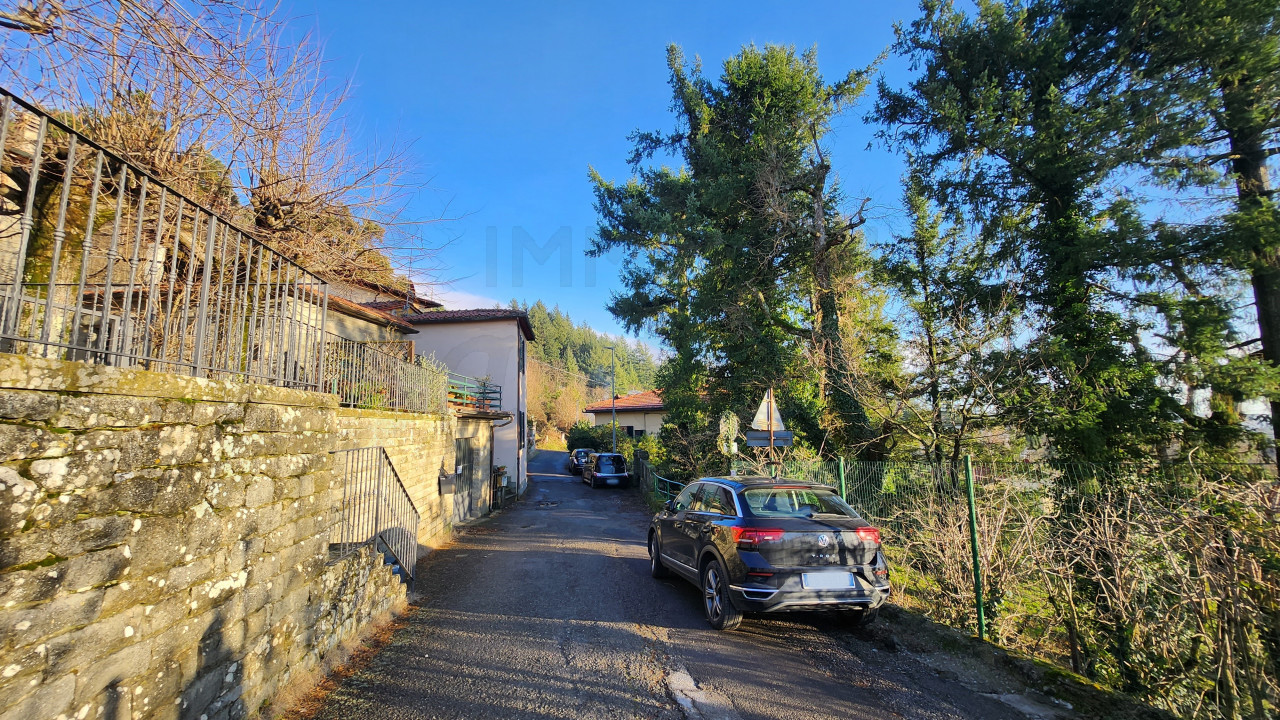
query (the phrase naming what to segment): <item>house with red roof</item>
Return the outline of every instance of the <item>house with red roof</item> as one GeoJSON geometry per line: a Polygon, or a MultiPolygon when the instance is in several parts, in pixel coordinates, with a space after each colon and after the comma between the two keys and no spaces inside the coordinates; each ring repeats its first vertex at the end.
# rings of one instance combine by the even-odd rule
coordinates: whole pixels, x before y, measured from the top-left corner
{"type": "Polygon", "coordinates": [[[378,342],[387,343],[407,340],[405,336],[416,334],[417,330],[399,316],[408,313],[422,313],[442,306],[438,301],[416,296],[413,284],[409,283],[407,291],[348,279],[338,280],[326,278],[329,285],[328,308],[325,319],[325,329],[334,335],[359,342],[378,342]]]}
{"type": "Polygon", "coordinates": [[[657,434],[661,429],[665,415],[661,390],[650,390],[604,400],[588,405],[583,409],[583,413],[590,415],[594,425],[608,425],[613,421],[615,409],[619,430],[632,437],[641,437],[647,434],[657,434]]]}

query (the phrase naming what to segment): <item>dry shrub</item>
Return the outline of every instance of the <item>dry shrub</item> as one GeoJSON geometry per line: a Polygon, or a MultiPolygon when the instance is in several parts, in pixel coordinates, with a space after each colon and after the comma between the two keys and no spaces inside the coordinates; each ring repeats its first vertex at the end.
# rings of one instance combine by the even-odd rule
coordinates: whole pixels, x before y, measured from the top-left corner
{"type": "MultiPolygon", "coordinates": [[[[1280,700],[1280,523],[1280,485],[1273,467],[1252,465],[1095,465],[994,463],[974,466],[978,543],[989,637],[1000,644],[1042,657],[1189,719],[1274,717],[1280,700]]],[[[976,629],[967,500],[962,470],[928,463],[848,463],[844,493],[851,504],[881,527],[899,603],[944,624],[976,629]]],[[[832,483],[831,463],[788,464],[788,477],[832,483]]]]}

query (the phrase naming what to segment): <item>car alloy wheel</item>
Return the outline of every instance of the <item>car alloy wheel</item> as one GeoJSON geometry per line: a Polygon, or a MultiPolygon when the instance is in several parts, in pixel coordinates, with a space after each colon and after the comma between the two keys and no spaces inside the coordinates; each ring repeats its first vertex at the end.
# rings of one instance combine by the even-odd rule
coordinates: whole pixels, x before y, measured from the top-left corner
{"type": "Polygon", "coordinates": [[[660,545],[656,533],[651,535],[649,542],[649,552],[651,559],[651,576],[655,578],[663,578],[667,577],[671,574],[660,559],[660,545]]]}
{"type": "Polygon", "coordinates": [[[707,620],[712,627],[718,630],[731,630],[737,627],[742,619],[742,614],[732,603],[727,592],[727,582],[719,562],[713,559],[707,563],[704,569],[702,586],[704,598],[704,608],[707,620]]]}
{"type": "Polygon", "coordinates": [[[867,608],[859,611],[853,611],[850,620],[850,626],[856,629],[863,628],[875,622],[878,617],[879,608],[867,608]]]}

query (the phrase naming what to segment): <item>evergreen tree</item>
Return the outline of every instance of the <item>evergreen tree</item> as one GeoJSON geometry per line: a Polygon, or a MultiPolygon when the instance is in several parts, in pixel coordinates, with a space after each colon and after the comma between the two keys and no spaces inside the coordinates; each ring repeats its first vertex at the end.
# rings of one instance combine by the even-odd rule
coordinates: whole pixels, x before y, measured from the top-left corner
{"type": "Polygon", "coordinates": [[[1089,12],[1067,13],[1050,0],[1024,3],[983,0],[972,18],[946,2],[925,2],[923,17],[899,31],[895,49],[919,66],[921,73],[904,91],[882,86],[875,116],[889,127],[885,134],[893,143],[918,153],[918,165],[932,170],[926,184],[937,201],[966,213],[1004,267],[995,270],[1022,276],[1022,299],[1039,321],[1027,349],[1027,367],[1037,369],[1016,406],[1028,431],[1049,436],[1057,453],[1075,459],[1114,459],[1145,456],[1172,437],[1179,407],[1162,384],[1161,368],[1141,339],[1144,328],[1110,291],[1120,273],[1112,249],[1140,244],[1146,229],[1134,200],[1108,185],[1118,173],[1160,153],[1159,145],[1133,142],[1136,127],[1150,140],[1160,139],[1164,104],[1152,87],[1132,84],[1125,76],[1127,48],[1113,31],[1116,19],[1101,2],[1089,12]]]}
{"type": "Polygon", "coordinates": [[[623,292],[615,295],[609,309],[631,329],[650,328],[675,351],[660,373],[673,422],[701,428],[725,409],[746,414],[770,386],[777,389],[784,410],[797,430],[819,442],[830,432],[846,443],[869,436],[865,415],[843,386],[828,380],[840,352],[837,279],[831,269],[847,257],[861,255],[860,215],[841,212],[841,192],[830,180],[830,168],[822,142],[831,119],[864,90],[869,73],[857,70],[831,86],[822,80],[813,51],[800,55],[783,46],[747,47],[726,62],[717,81],[704,76],[700,63],[688,64],[674,45],[667,51],[677,128],[671,133],[635,132],[631,162],[636,176],[621,185],[592,172],[601,224],[590,251],[595,256],[616,249],[624,250],[623,292]],[[678,168],[647,164],[657,154],[671,154],[681,163],[678,168]]]}
{"type": "MultiPolygon", "coordinates": [[[[1116,6],[1124,19],[1115,33],[1129,44],[1128,69],[1158,91],[1179,123],[1162,125],[1159,145],[1168,151],[1147,165],[1177,191],[1190,187],[1203,190],[1223,205],[1198,222],[1164,227],[1156,254],[1163,275],[1179,288],[1174,298],[1162,297],[1172,324],[1173,343],[1195,361],[1183,373],[1186,383],[1214,388],[1213,412],[1207,421],[1192,422],[1210,445],[1229,446],[1242,437],[1234,406],[1241,398],[1270,397],[1274,437],[1280,437],[1280,227],[1280,220],[1269,171],[1269,159],[1280,152],[1280,4],[1274,0],[1129,0],[1116,6]],[[1237,273],[1244,274],[1253,298],[1254,317],[1241,319],[1235,314],[1237,273]],[[1238,344],[1250,349],[1260,345],[1263,363],[1245,353],[1229,354],[1225,349],[1238,344]],[[1237,336],[1240,326],[1257,328],[1257,346],[1237,336]]],[[[1076,0],[1082,11],[1092,4],[1076,0]]]]}
{"type": "Polygon", "coordinates": [[[597,332],[584,323],[575,325],[572,319],[557,307],[549,310],[540,300],[529,306],[523,306],[513,299],[511,307],[526,312],[537,341],[529,346],[528,352],[532,359],[568,373],[558,375],[561,381],[567,381],[568,374],[585,378],[590,387],[608,390],[613,376],[609,346],[614,346],[616,355],[616,388],[620,394],[653,389],[657,363],[645,346],[622,337],[612,337],[597,332]]]}

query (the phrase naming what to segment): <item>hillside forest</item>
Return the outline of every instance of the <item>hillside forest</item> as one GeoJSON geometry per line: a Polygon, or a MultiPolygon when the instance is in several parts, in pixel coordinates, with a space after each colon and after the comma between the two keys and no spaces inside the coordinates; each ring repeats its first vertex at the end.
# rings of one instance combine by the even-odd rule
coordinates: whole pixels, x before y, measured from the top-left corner
{"type": "Polygon", "coordinates": [[[621,395],[653,389],[658,362],[647,347],[639,342],[599,333],[584,323],[576,323],[558,307],[548,308],[540,301],[528,306],[512,301],[511,307],[527,313],[537,341],[528,345],[527,382],[529,395],[528,414],[542,446],[559,447],[569,429],[586,419],[581,409],[589,403],[608,398],[613,370],[611,355],[616,353],[616,392],[621,395]]]}

